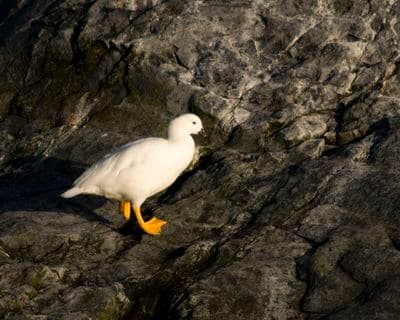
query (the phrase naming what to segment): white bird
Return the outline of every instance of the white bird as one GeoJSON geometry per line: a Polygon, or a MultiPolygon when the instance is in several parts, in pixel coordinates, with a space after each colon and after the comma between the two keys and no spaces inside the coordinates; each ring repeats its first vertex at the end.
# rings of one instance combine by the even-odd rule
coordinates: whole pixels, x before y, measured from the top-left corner
{"type": "Polygon", "coordinates": [[[166,221],[154,217],[147,222],[143,220],[140,208],[143,202],[149,197],[165,189],[173,183],[192,161],[195,153],[195,144],[191,134],[205,133],[199,116],[190,113],[179,116],[171,121],[168,128],[168,139],[160,138],[145,138],[126,144],[114,152],[107,155],[89,168],[78,178],[73,182],[73,187],[60,195],[66,199],[81,194],[93,194],[120,201],[120,210],[126,220],[129,220],[132,206],[139,225],[147,234],[159,235],[166,221]]]}

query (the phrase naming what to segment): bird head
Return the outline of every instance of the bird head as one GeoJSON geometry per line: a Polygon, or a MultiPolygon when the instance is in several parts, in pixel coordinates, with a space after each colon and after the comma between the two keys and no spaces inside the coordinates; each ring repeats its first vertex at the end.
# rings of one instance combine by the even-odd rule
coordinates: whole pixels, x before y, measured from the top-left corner
{"type": "Polygon", "coordinates": [[[200,134],[205,135],[205,132],[201,120],[197,115],[190,113],[184,114],[172,120],[169,126],[168,131],[169,137],[196,134],[200,134]]]}

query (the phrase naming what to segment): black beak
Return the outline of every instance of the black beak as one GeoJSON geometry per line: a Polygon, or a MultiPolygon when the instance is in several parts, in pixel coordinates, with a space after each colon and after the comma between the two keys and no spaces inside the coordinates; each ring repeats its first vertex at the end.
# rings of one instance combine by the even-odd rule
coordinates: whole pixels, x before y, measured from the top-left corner
{"type": "Polygon", "coordinates": [[[204,128],[202,128],[199,133],[202,137],[206,138],[207,136],[206,132],[205,132],[204,128]]]}

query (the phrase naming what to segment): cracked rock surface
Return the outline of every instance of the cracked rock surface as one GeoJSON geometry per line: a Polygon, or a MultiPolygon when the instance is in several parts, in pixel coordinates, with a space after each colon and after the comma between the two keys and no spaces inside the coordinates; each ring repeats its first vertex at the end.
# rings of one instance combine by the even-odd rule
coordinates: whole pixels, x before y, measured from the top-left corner
{"type": "Polygon", "coordinates": [[[373,320],[398,320],[400,292],[400,163],[400,2],[396,0],[283,0],[148,0],[0,0],[0,197],[0,319],[80,320],[87,319],[158,319],[373,320]],[[135,222],[125,224],[114,201],[85,195],[67,201],[59,196],[86,167],[124,143],[148,136],[163,136],[170,118],[187,111],[201,115],[209,140],[196,139],[200,148],[195,162],[169,189],[145,202],[146,216],[153,214],[169,222],[159,238],[142,234],[135,222]]]}

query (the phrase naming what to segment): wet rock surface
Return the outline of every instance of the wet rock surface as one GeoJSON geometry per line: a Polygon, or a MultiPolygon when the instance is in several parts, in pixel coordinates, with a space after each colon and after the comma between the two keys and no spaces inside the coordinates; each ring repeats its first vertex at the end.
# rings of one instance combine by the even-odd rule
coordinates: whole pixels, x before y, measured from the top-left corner
{"type": "Polygon", "coordinates": [[[266,1],[237,0],[167,1],[4,0],[0,2],[0,220],[0,316],[5,319],[327,319],[398,319],[400,243],[400,165],[400,99],[399,70],[400,2],[392,0],[266,1]],[[156,215],[169,221],[160,237],[144,236],[134,221],[126,224],[117,212],[117,202],[85,195],[67,201],[59,196],[86,167],[120,145],[142,137],[165,135],[168,120],[187,110],[201,115],[210,139],[199,140],[199,158],[169,189],[145,202],[147,216],[156,215]]]}

